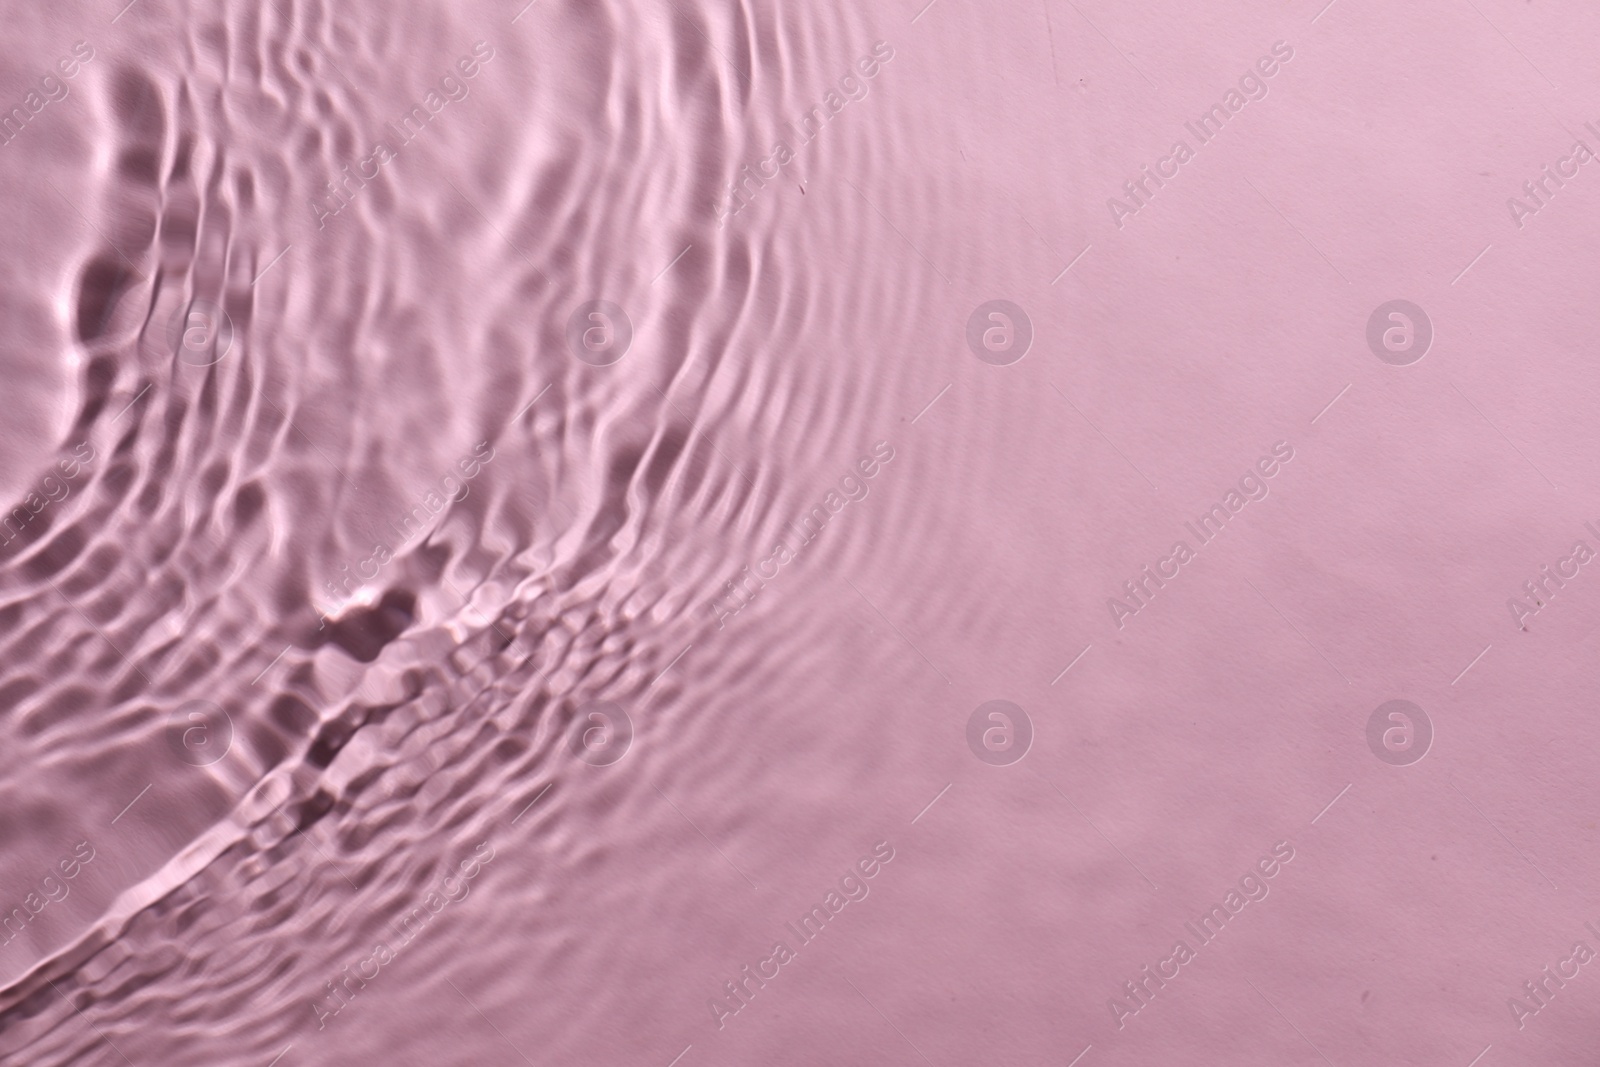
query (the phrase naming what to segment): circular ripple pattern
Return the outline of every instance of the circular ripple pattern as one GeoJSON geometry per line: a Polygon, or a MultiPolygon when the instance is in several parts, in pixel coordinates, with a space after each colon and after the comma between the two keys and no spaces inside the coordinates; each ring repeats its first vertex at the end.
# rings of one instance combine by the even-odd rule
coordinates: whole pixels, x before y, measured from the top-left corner
{"type": "Polygon", "coordinates": [[[0,0],[0,178],[10,203],[0,239],[0,845],[0,1067],[563,1064],[798,1067],[819,1063],[1452,1063],[1591,1063],[1586,988],[1504,1010],[1593,923],[1588,754],[1597,608],[1590,433],[1592,191],[1557,128],[1587,124],[1578,92],[1592,12],[1573,0],[1488,4],[1453,18],[1399,4],[1266,5],[654,0],[141,0],[59,5],[0,0]]]}
{"type": "MultiPolygon", "coordinates": [[[[511,18],[496,7],[415,9],[399,20],[321,3],[132,9],[95,33],[63,114],[45,113],[0,163],[58,224],[83,234],[58,250],[62,287],[22,284],[41,322],[64,300],[71,308],[29,377],[59,425],[13,464],[12,498],[47,503],[0,551],[5,844],[19,871],[45,870],[82,838],[98,855],[0,951],[0,1046],[30,1063],[266,1063],[290,1045],[294,1062],[399,1062],[462,1008],[416,1009],[419,983],[444,972],[486,1013],[528,988],[513,962],[531,953],[576,983],[563,998],[523,1002],[519,1032],[538,1032],[552,1056],[598,1022],[572,1010],[595,999],[607,968],[580,961],[626,950],[603,926],[578,946],[539,913],[557,870],[583,871],[606,849],[655,849],[666,823],[640,823],[630,810],[655,790],[594,768],[688,752],[703,770],[676,785],[679,803],[741,789],[747,770],[717,756],[725,716],[833,641],[805,624],[767,633],[762,604],[817,596],[821,570],[878,551],[861,516],[842,515],[809,561],[740,615],[732,641],[716,598],[840,484],[867,487],[859,466],[894,450],[902,387],[893,361],[853,359],[847,339],[905,333],[928,286],[902,271],[850,292],[818,284],[817,265],[847,252],[873,207],[832,182],[837,210],[797,238],[774,242],[772,217],[819,193],[783,178],[718,228],[727,177],[768,151],[872,45],[875,33],[845,6],[778,21],[719,6],[546,3],[511,18]],[[569,745],[595,707],[630,707],[598,745],[569,745]],[[471,974],[454,970],[464,942],[477,943],[471,974]],[[691,692],[677,660],[700,649],[691,692]]],[[[807,148],[800,172],[847,165],[878,171],[899,102],[880,92],[871,128],[847,115],[807,148]]],[[[19,65],[57,38],[43,25],[11,47],[19,65]]]]}

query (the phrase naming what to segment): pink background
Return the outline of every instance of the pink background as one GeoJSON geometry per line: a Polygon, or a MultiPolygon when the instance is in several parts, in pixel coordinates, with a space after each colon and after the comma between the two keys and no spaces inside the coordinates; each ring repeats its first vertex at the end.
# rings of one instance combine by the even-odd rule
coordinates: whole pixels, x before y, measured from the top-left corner
{"type": "Polygon", "coordinates": [[[1506,602],[1600,527],[1594,308],[1600,164],[1590,159],[1519,226],[1507,202],[1600,126],[1599,12],[1575,2],[1111,3],[1105,0],[760,3],[195,4],[141,1],[10,8],[0,49],[0,105],[11,108],[80,39],[95,54],[0,152],[7,211],[0,489],[15,508],[83,441],[97,457],[0,565],[0,908],[17,908],[80,840],[96,855],[0,955],[0,1062],[22,1064],[888,1064],[1587,1065],[1600,1015],[1600,964],[1587,964],[1520,1027],[1507,999],[1600,935],[1592,758],[1600,564],[1586,565],[1519,628],[1506,602]],[[1423,708],[1434,732],[1425,759],[1396,766],[1367,747],[1368,717],[1396,698],[1423,708]],[[1367,347],[1367,319],[1392,299],[1420,305],[1434,333],[1422,359],[1392,366],[1367,347]],[[972,711],[991,699],[1021,706],[1034,736],[1019,762],[987,764],[966,743],[972,711]],[[1020,306],[1034,333],[1025,356],[996,366],[967,347],[968,316],[990,299],[1020,306]],[[574,359],[567,323],[592,299],[623,309],[633,340],[610,364],[574,359]],[[226,310],[232,346],[206,367],[174,356],[170,326],[199,298],[226,310]],[[1185,931],[1281,841],[1294,853],[1210,945],[1185,931]],[[1185,530],[1280,441],[1293,455],[1206,546],[1185,530]],[[1209,144],[1185,130],[1279,42],[1294,53],[1209,144]],[[185,760],[169,724],[195,700],[226,711],[232,737],[214,762],[185,760]],[[721,597],[820,504],[828,524],[734,613],[721,597]],[[788,930],[881,841],[894,853],[809,943],[788,930]],[[1196,555],[1120,627],[1106,602],[1183,540],[1196,555]],[[1182,138],[1195,154],[1120,227],[1107,203],[1182,138]],[[1120,1026],[1109,1003],[1183,937],[1196,956],[1120,1026]],[[575,756],[596,701],[627,715],[632,740],[615,763],[575,756]],[[793,954],[734,1015],[711,1004],[781,940],[793,954]],[[330,214],[311,205],[384,142],[394,152],[330,214]],[[388,962],[368,962],[430,893],[454,894],[388,962]],[[855,92],[806,144],[791,127],[856,69],[855,92]],[[457,502],[425,502],[480,441],[494,450],[457,502]],[[880,441],[891,453],[845,505],[824,503],[880,441]],[[374,539],[423,505],[426,531],[375,560],[374,539]],[[403,146],[390,126],[434,89],[441,104],[403,146]],[[379,967],[334,1015],[328,983],[379,967]],[[493,57],[456,79],[478,41],[493,57]],[[458,887],[480,842],[494,853],[458,887]]]}

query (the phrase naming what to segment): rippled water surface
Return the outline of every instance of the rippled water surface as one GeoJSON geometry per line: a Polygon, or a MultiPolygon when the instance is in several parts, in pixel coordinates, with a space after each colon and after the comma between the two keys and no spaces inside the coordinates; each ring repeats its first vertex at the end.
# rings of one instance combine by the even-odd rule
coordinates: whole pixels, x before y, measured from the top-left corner
{"type": "Polygon", "coordinates": [[[1591,188],[1595,12],[1565,3],[1398,12],[1360,0],[1201,4],[533,1],[96,3],[5,6],[0,41],[1,301],[0,374],[0,910],[0,1063],[33,1065],[814,1064],[1586,1064],[1600,1008],[1582,951],[1600,945],[1592,707],[1600,585],[1585,566],[1600,540],[1591,286],[1599,224],[1591,188]]]}

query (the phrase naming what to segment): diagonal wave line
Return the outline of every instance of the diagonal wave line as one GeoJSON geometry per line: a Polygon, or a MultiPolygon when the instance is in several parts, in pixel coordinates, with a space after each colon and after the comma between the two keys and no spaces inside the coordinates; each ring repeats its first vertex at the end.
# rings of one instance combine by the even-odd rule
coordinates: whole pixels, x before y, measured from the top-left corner
{"type": "Polygon", "coordinates": [[[135,263],[114,243],[110,239],[78,206],[61,193],[54,183],[46,179],[46,183],[55,191],[56,195],[76,211],[92,229],[98,233],[108,246],[112,248],[128,265],[136,277],[142,282],[146,280],[144,272],[140,271],[135,263]]]}
{"type": "Polygon", "coordinates": [[[153,783],[146,786],[118,815],[111,820],[111,824],[114,825],[122,817],[153,787],[153,783]]]}
{"type": "Polygon", "coordinates": [[[1050,684],[1053,686],[1092,648],[1092,643],[1084,648],[1052,681],[1050,684]]]}
{"type": "Polygon", "coordinates": [[[691,250],[692,244],[685,247],[674,259],[653,278],[650,284],[652,285],[666,273],[691,250]]]}
{"type": "Polygon", "coordinates": [[[1526,54],[1511,41],[1494,23],[1490,21],[1472,0],[1466,1],[1496,33],[1510,47],[1522,58],[1527,65],[1553,88],[1559,91],[1559,87],[1544,74],[1538,67],[1533,64],[1526,54]]]}
{"type": "Polygon", "coordinates": [[[880,610],[846,577],[844,579],[864,602],[888,624],[922,659],[944,679],[947,685],[952,684],[949,679],[913,642],[880,610]]]}
{"type": "Polygon", "coordinates": [[[1311,821],[1312,826],[1346,794],[1352,787],[1354,783],[1350,783],[1335,796],[1311,821]]]}
{"type": "Polygon", "coordinates": [[[1087,824],[1133,869],[1155,890],[1161,889],[1113,842],[1079,809],[1075,803],[1050,780],[1040,775],[1035,770],[1035,775],[1043,780],[1067,802],[1078,816],[1087,824]]]}
{"type": "Polygon", "coordinates": [[[1304,1033],[1277,1008],[1247,977],[1245,980],[1280,1018],[1292,1028],[1306,1043],[1310,1047],[1332,1067],[1334,1067],[1331,1060],[1314,1045],[1304,1033]]]}
{"type": "Polygon", "coordinates": [[[1521,458],[1553,488],[1560,489],[1554,482],[1532,463],[1525,453],[1500,430],[1484,413],[1455,383],[1451,381],[1452,388],[1456,390],[1480,416],[1521,458]]]}
{"type": "Polygon", "coordinates": [[[1474,666],[1492,647],[1492,643],[1484,648],[1456,677],[1450,684],[1453,686],[1474,666]]]}
{"type": "Polygon", "coordinates": [[[482,1011],[478,1006],[474,1003],[446,976],[445,980],[480,1017],[487,1024],[526,1062],[532,1067],[533,1061],[526,1056],[482,1011]]]}
{"type": "Polygon", "coordinates": [[[511,821],[512,826],[535,804],[552,788],[554,783],[550,781],[511,821]]]}
{"type": "Polygon", "coordinates": [[[1353,382],[1348,384],[1310,421],[1313,425],[1340,399],[1353,386],[1353,382]]]}
{"type": "Polygon", "coordinates": [[[1089,19],[1073,0],[1067,0],[1083,20],[1087,24],[1112,47],[1128,66],[1133,69],[1153,88],[1158,88],[1145,72],[1131,61],[1127,54],[1089,19]]]}
{"type": "Polygon", "coordinates": [[[1053,285],[1069,272],[1076,263],[1080,261],[1093,247],[1091,243],[1081,252],[1049,283],[1053,285]]]}
{"type": "MultiPolygon", "coordinates": [[[[724,461],[729,467],[745,484],[753,496],[756,494],[756,487],[740,466],[736,464],[728,457],[706,431],[697,427],[696,431],[724,461]]],[[[687,425],[694,426],[694,421],[672,400],[668,394],[657,386],[652,385],[665,401],[679,416],[687,425]]]]}
{"type": "Polygon", "coordinates": [[[932,1067],[932,1064],[916,1045],[912,1043],[902,1030],[868,999],[862,992],[849,978],[844,979],[878,1015],[884,1019],[921,1058],[932,1067]]]}
{"type": "Polygon", "coordinates": [[[112,426],[135,405],[142,396],[152,388],[154,383],[152,382],[145,386],[121,412],[111,420],[112,426]]]}
{"type": "Polygon", "coordinates": [[[693,646],[692,642],[682,651],[664,668],[660,671],[654,680],[647,686],[646,691],[650,689],[680,660],[693,646]]]}
{"type": "Polygon", "coordinates": [[[1464,277],[1470,270],[1493,247],[1492,242],[1484,248],[1450,283],[1452,287],[1464,277]]]}
{"type": "Polygon", "coordinates": [[[1298,236],[1337,274],[1348,284],[1352,283],[1329,258],[1280,210],[1246,177],[1242,178],[1257,194],[1298,236]]]}
{"type": "Polygon", "coordinates": [[[1524,854],[1520,848],[1483,813],[1471,799],[1456,786],[1452,779],[1449,784],[1497,834],[1533,869],[1554,889],[1558,888],[1554,882],[1524,854]]]}
{"type": "Polygon", "coordinates": [[[854,183],[845,178],[843,179],[884,222],[910,247],[949,285],[951,280],[885,215],[861,191],[854,183]]]}
{"type": "MultiPolygon", "coordinates": [[[[303,828],[295,824],[293,832],[304,839],[322,858],[327,866],[333,869],[359,894],[359,889],[344,871],[334,863],[327,854],[303,828]]],[[[273,815],[284,814],[293,824],[294,820],[287,812],[283,812],[283,804],[280,803],[274,810],[273,815]]]]}
{"type": "Polygon", "coordinates": [[[953,786],[953,782],[946,785],[911,821],[913,825],[936,804],[938,800],[944,796],[947,791],[953,786]]]}
{"type": "Polygon", "coordinates": [[[152,682],[148,675],[113,642],[108,634],[90,619],[74,601],[67,597],[52,577],[47,576],[46,580],[63,600],[76,611],[91,628],[122,658],[124,662],[144,678],[147,684],[153,686],[152,682]]]}
{"type": "Polygon", "coordinates": [[[919,419],[947,392],[952,388],[954,383],[952,382],[946,385],[929,403],[910,420],[910,424],[914,424],[919,419]]]}
{"type": "Polygon", "coordinates": [[[1052,389],[1058,393],[1079,415],[1127,464],[1147,482],[1154,491],[1158,487],[1138,468],[1131,461],[1083,412],[1054,383],[1050,383],[1052,389]]]}
{"type": "Polygon", "coordinates": [[[50,985],[75,1012],[111,1047],[132,1067],[133,1063],[87,1015],[82,1012],[72,1000],[63,993],[53,980],[46,977],[47,981],[50,985]]]}
{"type": "Polygon", "coordinates": [[[714,849],[719,853],[725,861],[750,885],[753,890],[758,888],[755,884],[727,855],[722,849],[718,846],[673,802],[658,788],[652,784],[651,788],[655,790],[680,816],[689,825],[714,849]]]}
{"type": "Polygon", "coordinates": [[[280,260],[292,249],[293,245],[291,243],[260,271],[256,276],[249,284],[251,288],[280,260]]]}
{"type": "Polygon", "coordinates": [[[1350,686],[1350,681],[1336,665],[1312,643],[1308,637],[1262,593],[1247,577],[1246,582],[1271,609],[1281,617],[1305,642],[1310,647],[1350,686]]]}

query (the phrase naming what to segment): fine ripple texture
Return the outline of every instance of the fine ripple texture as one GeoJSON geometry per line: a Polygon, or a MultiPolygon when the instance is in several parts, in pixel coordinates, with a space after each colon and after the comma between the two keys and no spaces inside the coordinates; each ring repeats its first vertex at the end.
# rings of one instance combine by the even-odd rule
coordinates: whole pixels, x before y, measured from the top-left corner
{"type": "MultiPolygon", "coordinates": [[[[833,285],[866,255],[871,202],[838,181],[822,195],[784,177],[719,229],[729,177],[770,150],[877,38],[867,18],[844,6],[767,13],[739,7],[540,3],[515,18],[494,5],[359,10],[320,3],[190,5],[143,2],[111,23],[36,16],[6,57],[19,70],[79,32],[94,54],[0,160],[38,232],[15,232],[8,251],[19,408],[6,459],[12,500],[66,483],[0,556],[4,792],[0,836],[13,870],[50,872],[63,848],[85,837],[95,856],[4,952],[0,1045],[16,1063],[265,1063],[288,1045],[296,1062],[498,1062],[510,1052],[492,1032],[462,1035],[462,1015],[507,1016],[555,1063],[615,1024],[609,987],[638,935],[606,913],[649,914],[652,885],[686,877],[687,811],[764,784],[765,770],[740,758],[739,719],[795,716],[793,743],[820,756],[836,741],[806,734],[804,707],[827,699],[839,618],[711,608],[722,588],[855,470],[880,439],[892,453],[907,363],[875,357],[870,346],[901,343],[932,293],[914,267],[833,285]],[[579,708],[602,699],[630,708],[638,748],[624,773],[597,774],[564,744],[579,708]],[[625,308],[635,339],[612,372],[571,358],[567,310],[597,296],[625,308]],[[373,976],[373,948],[444,885],[461,894],[373,976]],[[198,702],[226,711],[192,736],[172,720],[198,702]],[[604,872],[619,852],[651,875],[626,885],[604,872]],[[798,243],[772,223],[783,212],[806,219],[798,243]]],[[[849,513],[771,600],[816,597],[821,568],[892,568],[898,552],[849,513]]],[[[897,102],[875,94],[873,124],[836,122],[805,152],[860,174],[891,167],[897,102]]],[[[750,812],[695,818],[695,840],[757,834],[750,812]]],[[[872,524],[917,523],[914,501],[878,492],[872,524]]],[[[813,806],[871,769],[858,763],[814,782],[813,806]]],[[[620,1056],[644,1035],[626,1026],[602,1039],[620,1056]]],[[[852,611],[857,636],[878,624],[852,611]]]]}
{"type": "Polygon", "coordinates": [[[1594,532],[1590,305],[1594,178],[1575,177],[1507,223],[1499,203],[1575,129],[1594,12],[1566,0],[1448,6],[1215,2],[713,0],[0,0],[0,629],[0,1066],[57,1067],[1036,1065],[1593,1062],[1594,978],[1508,1023],[1505,1001],[1592,923],[1593,592],[1582,575],[1504,610],[1528,575],[1594,532]],[[1272,884],[1149,997],[1128,980],[1178,958],[1170,940],[1271,854],[1272,884]],[[1373,708],[1432,716],[1413,767],[1373,708]],[[1023,311],[1030,343],[990,342],[992,301],[1023,311]],[[1378,312],[1433,316],[1415,358],[1378,312]]]}

